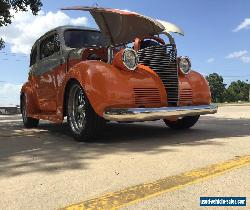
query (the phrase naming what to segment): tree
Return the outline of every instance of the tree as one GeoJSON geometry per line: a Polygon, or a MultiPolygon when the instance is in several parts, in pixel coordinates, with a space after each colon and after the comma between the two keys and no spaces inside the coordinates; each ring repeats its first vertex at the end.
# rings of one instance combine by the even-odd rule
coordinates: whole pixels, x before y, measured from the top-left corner
{"type": "Polygon", "coordinates": [[[213,102],[223,102],[223,95],[225,90],[225,86],[226,86],[223,82],[223,77],[217,74],[218,73],[214,73],[207,76],[206,77],[206,78],[209,83],[212,99],[213,102]]]}
{"type": "Polygon", "coordinates": [[[0,50],[4,48],[5,47],[4,42],[2,38],[0,38],[0,50]]]}
{"type": "Polygon", "coordinates": [[[229,86],[225,92],[224,98],[225,96],[225,101],[231,102],[244,101],[249,101],[249,84],[246,83],[246,82],[238,80],[239,81],[232,82],[229,86]]]}
{"type": "MultiPolygon", "coordinates": [[[[13,17],[10,12],[11,8],[12,9],[16,12],[21,11],[27,11],[29,7],[34,15],[36,15],[41,8],[42,6],[41,0],[0,0],[0,27],[5,26],[9,24],[11,24],[11,20],[13,17]]],[[[0,38],[0,51],[3,47],[4,49],[4,42],[2,38],[0,38]]]]}

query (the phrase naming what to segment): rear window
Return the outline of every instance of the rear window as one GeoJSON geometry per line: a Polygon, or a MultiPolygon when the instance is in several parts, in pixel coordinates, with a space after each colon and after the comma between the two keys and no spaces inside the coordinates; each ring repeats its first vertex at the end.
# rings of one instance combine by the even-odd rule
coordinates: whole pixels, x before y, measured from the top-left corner
{"type": "Polygon", "coordinates": [[[68,30],[64,32],[65,45],[71,48],[79,48],[95,46],[106,46],[106,42],[104,38],[100,32],[98,31],[79,30],[68,30]]]}
{"type": "Polygon", "coordinates": [[[59,51],[60,51],[60,46],[59,35],[55,33],[55,34],[49,36],[42,41],[40,45],[40,59],[42,59],[50,56],[59,51]]]}

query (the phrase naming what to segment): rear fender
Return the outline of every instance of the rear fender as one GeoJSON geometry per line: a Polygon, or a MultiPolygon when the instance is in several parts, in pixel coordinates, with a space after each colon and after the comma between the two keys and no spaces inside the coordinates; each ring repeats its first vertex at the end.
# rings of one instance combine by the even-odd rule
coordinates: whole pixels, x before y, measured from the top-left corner
{"type": "MultiPolygon", "coordinates": [[[[20,98],[20,103],[23,96],[25,96],[26,97],[27,113],[28,116],[32,116],[30,115],[35,114],[39,113],[39,107],[37,98],[35,93],[30,83],[28,82],[22,86],[20,98]]],[[[21,105],[21,110],[22,108],[22,103],[21,105]]]]}

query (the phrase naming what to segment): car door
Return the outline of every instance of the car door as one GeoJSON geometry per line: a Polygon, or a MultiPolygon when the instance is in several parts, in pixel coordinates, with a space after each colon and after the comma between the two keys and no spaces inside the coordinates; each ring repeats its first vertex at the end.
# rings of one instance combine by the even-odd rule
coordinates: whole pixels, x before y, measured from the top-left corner
{"type": "Polygon", "coordinates": [[[38,52],[38,42],[36,42],[33,46],[31,51],[30,58],[29,78],[28,80],[31,85],[33,92],[34,96],[34,100],[36,100],[32,103],[36,104],[36,109],[32,111],[34,111],[34,113],[36,113],[40,112],[40,109],[38,101],[37,89],[38,85],[37,83],[37,79],[35,75],[35,73],[37,70],[38,52]]]}
{"type": "Polygon", "coordinates": [[[39,60],[37,63],[35,73],[37,88],[37,93],[39,100],[39,105],[42,112],[55,112],[57,108],[57,80],[56,82],[57,75],[57,71],[61,64],[60,61],[60,43],[59,36],[56,32],[52,32],[40,40],[39,49],[39,60]]]}

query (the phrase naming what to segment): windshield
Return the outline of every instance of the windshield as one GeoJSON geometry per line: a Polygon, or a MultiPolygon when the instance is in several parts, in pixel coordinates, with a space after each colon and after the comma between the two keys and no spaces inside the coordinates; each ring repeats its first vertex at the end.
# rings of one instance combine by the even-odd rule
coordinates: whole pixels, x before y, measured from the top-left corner
{"type": "Polygon", "coordinates": [[[65,31],[64,36],[66,46],[70,47],[71,48],[80,48],[94,46],[106,46],[106,43],[104,38],[100,32],[98,31],[94,31],[80,30],[76,29],[78,30],[73,29],[75,30],[69,30],[65,31]]]}

